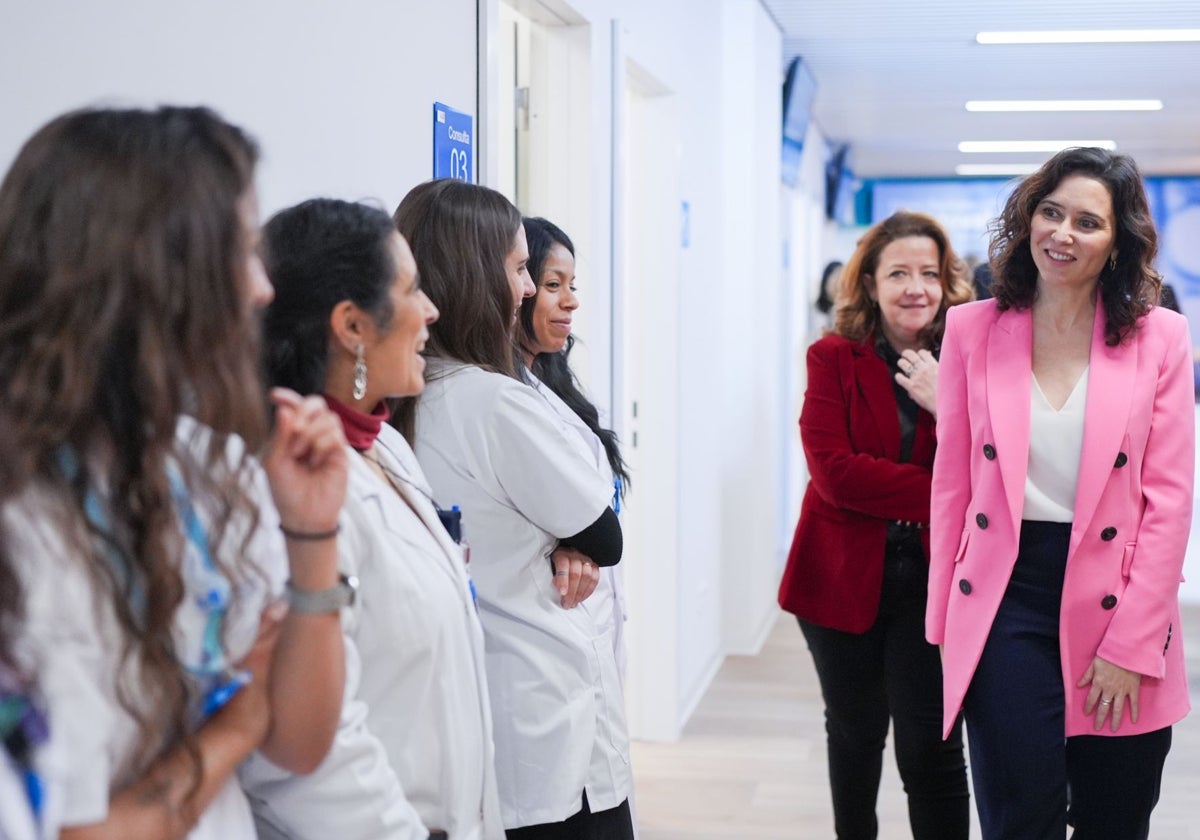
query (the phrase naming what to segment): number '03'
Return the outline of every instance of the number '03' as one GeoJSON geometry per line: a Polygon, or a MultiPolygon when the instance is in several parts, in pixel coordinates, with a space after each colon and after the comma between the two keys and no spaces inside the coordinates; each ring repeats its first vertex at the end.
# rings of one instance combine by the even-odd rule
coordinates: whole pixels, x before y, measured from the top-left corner
{"type": "Polygon", "coordinates": [[[456,179],[466,181],[470,181],[469,172],[469,156],[467,151],[463,149],[450,149],[450,177],[456,179]]]}

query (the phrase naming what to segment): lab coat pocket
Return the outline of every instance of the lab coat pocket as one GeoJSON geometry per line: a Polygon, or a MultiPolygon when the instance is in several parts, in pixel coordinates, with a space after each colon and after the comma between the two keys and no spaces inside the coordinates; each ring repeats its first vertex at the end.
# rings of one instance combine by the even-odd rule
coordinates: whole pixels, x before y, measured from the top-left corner
{"type": "Polygon", "coordinates": [[[598,718],[599,737],[606,738],[620,761],[629,764],[629,742],[624,713],[624,699],[613,649],[612,630],[606,630],[592,639],[592,656],[597,668],[598,718]]]}

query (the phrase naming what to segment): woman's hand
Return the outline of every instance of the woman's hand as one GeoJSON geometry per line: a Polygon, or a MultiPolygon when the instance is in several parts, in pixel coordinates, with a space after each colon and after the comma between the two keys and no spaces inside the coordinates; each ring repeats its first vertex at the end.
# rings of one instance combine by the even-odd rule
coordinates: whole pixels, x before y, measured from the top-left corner
{"type": "Polygon", "coordinates": [[[252,739],[255,746],[261,743],[269,731],[270,717],[270,688],[271,666],[282,623],[287,613],[286,603],[280,601],[269,606],[261,613],[258,634],[251,649],[237,665],[239,669],[249,672],[251,676],[250,682],[241,688],[217,713],[226,725],[246,733],[252,739]]]}
{"type": "Polygon", "coordinates": [[[348,462],[341,422],[319,396],[301,397],[290,389],[274,388],[270,396],[276,407],[276,427],[262,462],[282,524],[293,531],[320,533],[336,529],[347,486],[348,462]]]}
{"type": "Polygon", "coordinates": [[[918,406],[936,418],[936,391],[938,367],[938,361],[929,350],[912,351],[907,349],[902,352],[899,366],[900,372],[896,374],[895,379],[908,393],[918,406]]]}
{"type": "Polygon", "coordinates": [[[1076,687],[1091,686],[1086,698],[1084,712],[1088,715],[1095,713],[1095,730],[1102,729],[1106,719],[1111,717],[1111,731],[1118,731],[1126,704],[1129,708],[1131,721],[1136,723],[1139,715],[1138,696],[1141,678],[1140,674],[1127,670],[1096,656],[1076,687]]]}
{"type": "Polygon", "coordinates": [[[561,607],[568,609],[573,608],[586,599],[593,593],[598,583],[600,574],[599,567],[585,555],[572,548],[558,547],[551,555],[554,567],[554,578],[555,586],[561,597],[561,607]]]}

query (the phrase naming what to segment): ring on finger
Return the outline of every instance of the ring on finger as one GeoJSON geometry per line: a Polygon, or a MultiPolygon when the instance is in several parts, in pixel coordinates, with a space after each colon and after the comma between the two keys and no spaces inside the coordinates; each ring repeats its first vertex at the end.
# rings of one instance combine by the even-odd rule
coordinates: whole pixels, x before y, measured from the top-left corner
{"type": "Polygon", "coordinates": [[[1106,699],[1101,698],[1103,699],[1100,700],[1100,704],[1106,706],[1111,705],[1112,701],[1112,698],[1106,699]]]}
{"type": "Polygon", "coordinates": [[[556,570],[554,573],[555,576],[569,576],[569,571],[564,569],[562,570],[556,570]]]}

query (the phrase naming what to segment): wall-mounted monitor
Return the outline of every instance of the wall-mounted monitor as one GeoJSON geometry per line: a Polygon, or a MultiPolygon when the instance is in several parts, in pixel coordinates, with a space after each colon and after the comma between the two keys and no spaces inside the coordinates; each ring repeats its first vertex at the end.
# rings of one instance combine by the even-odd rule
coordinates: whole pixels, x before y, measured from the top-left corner
{"type": "Polygon", "coordinates": [[[807,65],[798,55],[789,64],[783,85],[781,176],[784,183],[793,186],[797,183],[799,175],[800,157],[811,116],[811,109],[816,89],[816,82],[807,65]]]}
{"type": "Polygon", "coordinates": [[[857,185],[853,172],[850,146],[846,143],[831,145],[830,157],[826,165],[825,211],[827,219],[846,225],[852,225],[856,223],[855,200],[857,185]]]}

